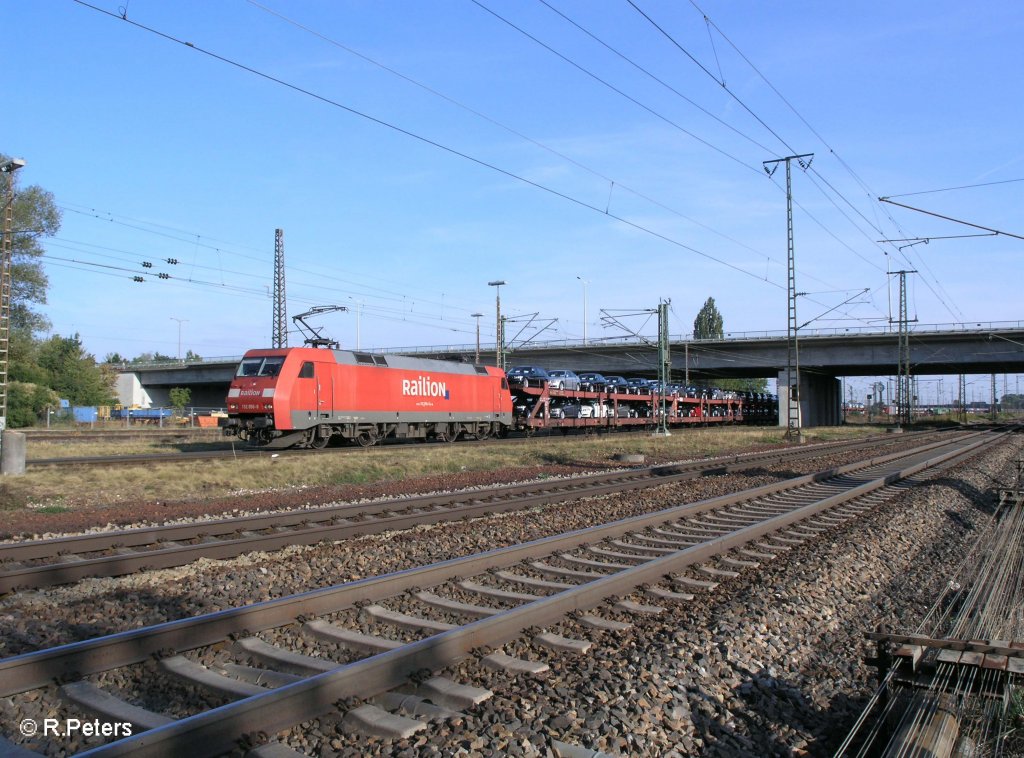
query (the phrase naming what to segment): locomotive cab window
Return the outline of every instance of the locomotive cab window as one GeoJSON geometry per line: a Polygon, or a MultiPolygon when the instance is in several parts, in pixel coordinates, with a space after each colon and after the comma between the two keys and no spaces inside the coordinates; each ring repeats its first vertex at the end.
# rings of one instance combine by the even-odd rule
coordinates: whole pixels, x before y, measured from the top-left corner
{"type": "Polygon", "coordinates": [[[270,356],[266,357],[262,357],[243,359],[239,365],[236,376],[243,377],[252,377],[259,376],[263,377],[272,376],[276,376],[279,372],[284,361],[284,356],[270,356]]]}
{"type": "Polygon", "coordinates": [[[242,360],[236,372],[236,376],[241,377],[246,377],[257,376],[263,361],[262,357],[242,360]]]}
{"type": "Polygon", "coordinates": [[[299,378],[314,378],[314,363],[310,361],[307,361],[302,364],[299,374],[299,378]]]}
{"type": "Polygon", "coordinates": [[[275,376],[279,373],[284,361],[284,356],[272,356],[264,359],[264,362],[260,369],[259,376],[275,376]]]}

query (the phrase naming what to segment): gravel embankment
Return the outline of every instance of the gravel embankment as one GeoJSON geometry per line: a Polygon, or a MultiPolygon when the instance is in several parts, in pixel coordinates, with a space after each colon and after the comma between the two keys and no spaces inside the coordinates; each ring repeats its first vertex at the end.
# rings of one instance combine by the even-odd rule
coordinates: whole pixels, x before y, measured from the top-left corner
{"type": "MultiPolygon", "coordinates": [[[[460,721],[430,729],[423,744],[394,744],[346,735],[331,718],[291,744],[308,752],[385,755],[534,753],[550,737],[614,753],[662,755],[675,748],[682,754],[771,754],[802,750],[823,755],[860,706],[871,673],[862,666],[861,631],[882,624],[907,626],[918,615],[971,533],[988,519],[979,496],[1012,455],[1004,450],[889,505],[867,521],[837,533],[829,544],[797,551],[655,618],[636,618],[633,630],[601,639],[590,655],[574,661],[555,658],[542,686],[485,672],[474,664],[464,664],[456,678],[495,689],[496,697],[460,721]]],[[[90,580],[71,587],[14,595],[0,601],[0,656],[406,568],[767,483],[782,473],[759,471],[754,475],[713,477],[642,492],[631,497],[602,498],[489,518],[484,531],[480,520],[439,525],[323,546],[296,548],[115,579],[90,580]]],[[[125,696],[141,692],[141,682],[166,684],[166,696],[149,695],[143,705],[175,712],[189,694],[146,665],[93,678],[125,696]]],[[[35,693],[27,708],[21,696],[0,701],[5,723],[15,724],[19,716],[69,715],[52,688],[35,693]]],[[[827,458],[785,465],[787,477],[846,462],[827,458]]],[[[83,748],[83,743],[46,746],[53,755],[83,748]]],[[[567,621],[567,636],[585,634],[567,621]]]]}
{"type": "MultiPolygon", "coordinates": [[[[24,510],[0,512],[0,541],[16,541],[217,518],[223,518],[344,503],[357,503],[406,496],[494,486],[509,483],[610,471],[621,468],[622,464],[611,461],[582,460],[572,465],[554,463],[534,466],[523,466],[493,471],[466,471],[367,484],[319,485],[296,485],[279,489],[238,491],[229,497],[213,498],[199,496],[194,499],[179,501],[153,501],[113,502],[97,506],[80,506],[58,513],[46,512],[30,507],[24,510]]],[[[828,451],[830,444],[821,445],[822,455],[831,460],[854,461],[861,456],[855,452],[844,456],[828,451]]],[[[731,460],[735,455],[749,455],[774,449],[766,446],[754,447],[724,457],[731,460]]],[[[649,456],[646,465],[672,464],[679,461],[649,456]]],[[[896,440],[884,439],[879,442],[880,449],[895,449],[896,440]]]]}
{"type": "Polygon", "coordinates": [[[560,630],[567,635],[600,639],[590,654],[573,659],[531,652],[553,665],[542,684],[492,673],[472,662],[461,664],[452,679],[493,689],[496,696],[459,721],[430,729],[421,737],[397,743],[350,735],[333,720],[324,719],[319,728],[289,737],[289,744],[316,754],[367,755],[543,755],[550,739],[624,755],[832,755],[873,690],[875,672],[861,662],[869,651],[861,633],[878,627],[912,629],[977,535],[990,522],[992,487],[1008,473],[1022,446],[1018,442],[894,500],[815,546],[803,547],[689,602],[671,605],[661,617],[634,617],[632,630],[598,637],[568,621],[560,630]]]}

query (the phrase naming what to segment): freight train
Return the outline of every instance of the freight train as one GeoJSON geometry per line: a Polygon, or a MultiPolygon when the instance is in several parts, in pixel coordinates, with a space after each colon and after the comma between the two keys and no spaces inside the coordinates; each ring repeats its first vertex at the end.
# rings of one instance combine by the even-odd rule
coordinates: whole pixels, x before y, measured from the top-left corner
{"type": "Polygon", "coordinates": [[[772,422],[769,402],[747,402],[737,394],[715,399],[568,390],[510,382],[503,371],[495,367],[396,355],[304,347],[248,351],[240,362],[227,397],[228,417],[218,421],[225,435],[234,435],[256,446],[272,448],[298,447],[321,448],[336,440],[370,446],[387,439],[453,441],[460,438],[484,439],[516,431],[530,435],[540,429],[589,430],[653,426],[663,417],[668,425],[772,422]]]}

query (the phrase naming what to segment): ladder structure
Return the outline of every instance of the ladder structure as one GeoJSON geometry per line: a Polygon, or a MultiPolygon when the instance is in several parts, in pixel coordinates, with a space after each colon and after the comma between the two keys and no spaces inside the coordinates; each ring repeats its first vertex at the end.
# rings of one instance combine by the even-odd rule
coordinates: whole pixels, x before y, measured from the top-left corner
{"type": "Polygon", "coordinates": [[[275,230],[274,288],[273,295],[273,311],[272,348],[284,348],[288,346],[288,337],[286,303],[283,230],[279,228],[275,230]]]}
{"type": "Polygon", "coordinates": [[[0,169],[7,179],[3,201],[2,226],[2,243],[0,243],[0,434],[6,429],[7,422],[9,357],[10,345],[10,329],[12,310],[13,221],[14,203],[14,172],[25,165],[25,161],[21,159],[12,159],[5,162],[0,169]]]}

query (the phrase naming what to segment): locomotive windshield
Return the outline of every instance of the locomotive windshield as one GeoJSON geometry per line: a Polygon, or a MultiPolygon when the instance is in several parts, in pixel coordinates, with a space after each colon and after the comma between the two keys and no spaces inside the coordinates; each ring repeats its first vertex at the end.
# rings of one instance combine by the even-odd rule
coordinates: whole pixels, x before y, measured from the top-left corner
{"type": "Polygon", "coordinates": [[[236,375],[237,377],[275,376],[279,373],[284,361],[284,356],[268,356],[243,359],[239,365],[236,375]]]}

